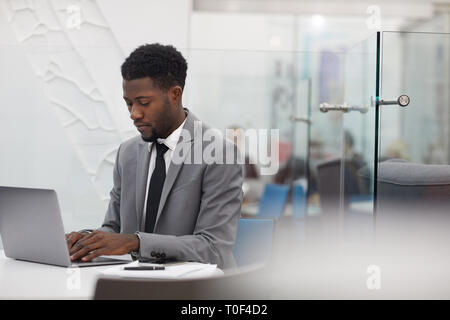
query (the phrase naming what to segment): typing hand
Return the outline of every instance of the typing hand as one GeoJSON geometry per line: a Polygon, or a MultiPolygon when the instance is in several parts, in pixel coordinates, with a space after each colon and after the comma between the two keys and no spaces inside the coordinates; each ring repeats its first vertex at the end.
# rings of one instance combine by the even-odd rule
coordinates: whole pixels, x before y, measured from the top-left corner
{"type": "Polygon", "coordinates": [[[83,261],[89,261],[101,255],[122,255],[139,249],[139,238],[133,234],[122,234],[99,231],[94,231],[76,242],[70,250],[70,257],[72,261],[80,259],[83,261]]]}
{"type": "Polygon", "coordinates": [[[79,241],[81,239],[90,234],[86,232],[72,232],[68,234],[65,234],[66,239],[69,251],[72,249],[73,245],[79,241]]]}

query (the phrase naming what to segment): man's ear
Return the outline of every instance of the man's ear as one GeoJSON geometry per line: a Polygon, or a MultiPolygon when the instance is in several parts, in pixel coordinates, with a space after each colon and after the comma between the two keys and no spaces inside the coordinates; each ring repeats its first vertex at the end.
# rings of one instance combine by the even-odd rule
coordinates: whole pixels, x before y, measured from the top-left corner
{"type": "Polygon", "coordinates": [[[181,101],[182,94],[183,90],[180,86],[175,86],[170,88],[168,94],[170,99],[175,102],[181,101]]]}

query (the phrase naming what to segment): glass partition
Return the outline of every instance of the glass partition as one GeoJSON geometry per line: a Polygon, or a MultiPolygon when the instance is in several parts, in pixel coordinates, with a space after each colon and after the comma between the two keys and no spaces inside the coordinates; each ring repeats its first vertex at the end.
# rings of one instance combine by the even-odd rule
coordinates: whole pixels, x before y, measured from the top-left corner
{"type": "Polygon", "coordinates": [[[408,95],[410,99],[410,104],[403,108],[398,105],[388,106],[382,106],[380,114],[381,126],[381,156],[385,158],[397,158],[416,163],[427,164],[448,164],[450,159],[449,108],[449,34],[383,32],[383,42],[382,97],[386,99],[395,100],[401,95],[408,95]]]}
{"type": "Polygon", "coordinates": [[[402,224],[418,218],[421,223],[427,223],[448,211],[450,185],[450,116],[449,83],[450,69],[450,33],[383,32],[381,87],[380,96],[380,131],[377,218],[378,222],[396,221],[402,224]]]}
{"type": "Polygon", "coordinates": [[[347,49],[337,52],[322,52],[318,54],[325,67],[312,73],[317,85],[312,87],[317,94],[313,94],[312,105],[310,147],[311,177],[316,179],[318,188],[310,188],[311,196],[309,209],[311,213],[317,208],[317,219],[308,219],[312,221],[317,220],[327,236],[340,237],[344,231],[359,235],[371,235],[373,223],[374,178],[375,174],[374,166],[376,138],[376,110],[377,56],[378,52],[377,41],[377,33],[369,38],[347,49]],[[318,201],[314,203],[314,191],[318,201]]]}
{"type": "Polygon", "coordinates": [[[378,35],[376,32],[373,36],[351,48],[346,54],[345,73],[345,110],[343,114],[343,127],[342,138],[343,144],[340,171],[341,189],[341,226],[348,235],[355,236],[359,239],[372,235],[373,231],[374,190],[375,172],[374,168],[375,158],[377,126],[376,127],[377,65],[378,52],[377,39],[378,35]]]}
{"type": "Polygon", "coordinates": [[[311,222],[322,216],[328,211],[332,211],[338,213],[340,200],[339,195],[340,185],[339,178],[334,170],[329,170],[330,165],[339,161],[342,147],[341,135],[342,129],[342,114],[339,112],[324,112],[320,110],[321,103],[337,104],[342,102],[345,87],[344,80],[344,71],[345,53],[341,51],[321,50],[310,54],[309,53],[312,97],[311,95],[311,119],[309,143],[309,158],[311,170],[310,175],[309,211],[310,221],[311,222]]]}
{"type": "Polygon", "coordinates": [[[199,117],[237,143],[245,157],[244,201],[241,214],[246,217],[265,217],[278,218],[285,216],[293,216],[300,217],[305,215],[306,207],[305,197],[308,190],[308,148],[310,80],[299,78],[296,52],[280,51],[218,50],[207,50],[193,49],[188,51],[189,70],[186,88],[185,104],[199,117]],[[280,201],[280,205],[272,212],[264,212],[264,207],[260,203],[280,201]],[[293,200],[298,193],[300,201],[293,207],[293,200]]]}
{"type": "Polygon", "coordinates": [[[438,289],[448,270],[449,235],[450,221],[449,209],[450,201],[450,105],[449,96],[450,54],[450,33],[382,32],[382,39],[380,73],[380,94],[378,98],[379,120],[379,147],[376,200],[376,215],[375,222],[377,259],[385,274],[398,270],[398,266],[406,266],[396,277],[406,279],[421,279],[416,288],[408,288],[407,293],[432,288],[429,295],[442,292],[443,288],[438,289]]]}

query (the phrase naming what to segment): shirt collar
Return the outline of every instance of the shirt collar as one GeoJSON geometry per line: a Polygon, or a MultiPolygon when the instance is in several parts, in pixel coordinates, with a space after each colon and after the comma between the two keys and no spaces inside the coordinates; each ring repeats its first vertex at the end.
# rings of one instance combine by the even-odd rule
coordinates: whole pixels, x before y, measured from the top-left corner
{"type": "MultiPolygon", "coordinates": [[[[187,117],[186,117],[184,121],[180,124],[180,126],[176,129],[165,139],[158,138],[156,142],[161,143],[165,144],[172,152],[174,150],[177,144],[181,134],[182,129],[186,121],[187,117]]],[[[152,143],[148,143],[148,149],[150,153],[152,143]]]]}

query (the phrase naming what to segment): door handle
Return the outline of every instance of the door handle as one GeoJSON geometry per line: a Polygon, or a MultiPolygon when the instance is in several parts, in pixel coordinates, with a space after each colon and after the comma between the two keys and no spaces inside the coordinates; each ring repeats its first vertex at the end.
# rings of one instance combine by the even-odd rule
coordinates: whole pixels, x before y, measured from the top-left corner
{"type": "Polygon", "coordinates": [[[290,116],[290,118],[289,118],[291,122],[302,122],[307,124],[310,125],[312,124],[312,122],[309,118],[305,117],[300,117],[290,116]]]}
{"type": "Polygon", "coordinates": [[[405,95],[401,95],[396,99],[398,100],[389,100],[379,99],[379,105],[398,105],[401,107],[405,107],[409,105],[410,101],[410,100],[409,96],[405,95]]]}
{"type": "Polygon", "coordinates": [[[319,108],[321,112],[326,113],[329,111],[339,111],[347,113],[351,111],[358,111],[361,113],[367,113],[368,109],[366,106],[351,106],[346,103],[340,105],[338,104],[334,104],[322,103],[319,108]]]}

